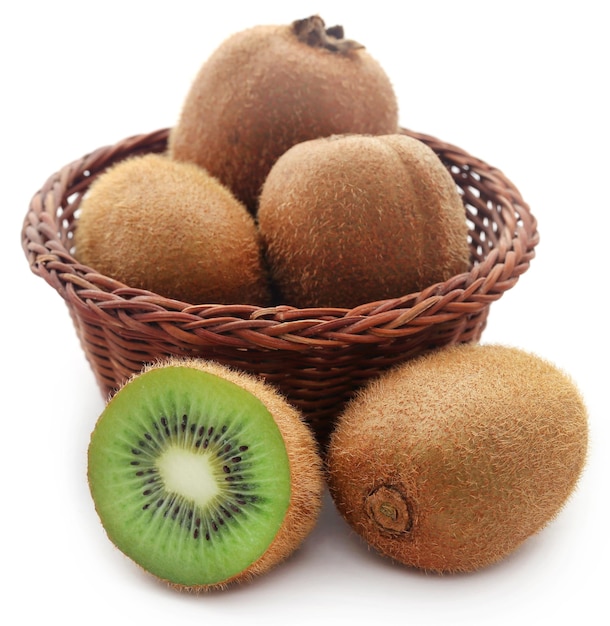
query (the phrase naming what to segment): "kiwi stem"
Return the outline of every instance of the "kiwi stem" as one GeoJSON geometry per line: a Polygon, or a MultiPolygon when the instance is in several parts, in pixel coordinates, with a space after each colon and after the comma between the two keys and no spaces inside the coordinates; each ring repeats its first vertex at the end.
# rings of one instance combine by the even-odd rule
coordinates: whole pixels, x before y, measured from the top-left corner
{"type": "Polygon", "coordinates": [[[384,485],[377,488],[367,496],[365,505],[368,516],[380,529],[393,535],[401,534],[410,531],[412,524],[412,520],[406,498],[403,495],[396,487],[384,485]]]}
{"type": "Polygon", "coordinates": [[[365,47],[356,41],[344,38],[343,26],[336,26],[326,29],[324,21],[319,16],[315,15],[308,18],[294,21],[292,26],[297,37],[300,41],[314,48],[323,48],[335,52],[346,54],[353,50],[361,49],[365,47]]]}

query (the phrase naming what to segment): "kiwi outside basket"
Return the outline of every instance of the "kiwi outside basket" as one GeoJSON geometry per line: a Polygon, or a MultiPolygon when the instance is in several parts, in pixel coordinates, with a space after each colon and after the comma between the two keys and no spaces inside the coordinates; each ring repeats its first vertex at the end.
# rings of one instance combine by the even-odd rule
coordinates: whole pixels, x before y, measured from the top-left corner
{"type": "Polygon", "coordinates": [[[529,266],[538,242],[537,223],[517,189],[501,172],[455,146],[405,128],[400,131],[427,143],[443,161],[461,191],[468,222],[472,262],[470,271],[417,292],[377,302],[364,302],[353,310],[331,308],[301,309],[288,306],[259,307],[247,305],[190,304],[176,301],[117,282],[78,262],[73,255],[73,236],[81,200],[94,178],[110,165],[129,156],[166,150],[168,129],[134,136],[112,145],[103,147],[69,164],[50,177],[32,199],[22,230],[22,244],[32,271],[51,285],[66,302],[80,341],[101,390],[107,399],[132,374],[145,364],[169,355],[208,358],[261,376],[278,387],[293,404],[301,409],[323,447],[331,431],[334,418],[359,386],[391,365],[443,345],[480,340],[491,304],[512,288],[529,266]]]}

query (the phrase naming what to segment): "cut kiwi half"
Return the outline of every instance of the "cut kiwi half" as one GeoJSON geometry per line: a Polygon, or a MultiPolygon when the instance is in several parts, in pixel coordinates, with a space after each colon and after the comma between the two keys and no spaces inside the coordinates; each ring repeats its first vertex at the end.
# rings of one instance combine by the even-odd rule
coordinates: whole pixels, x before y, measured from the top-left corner
{"type": "Polygon", "coordinates": [[[295,409],[269,385],[249,375],[212,363],[193,359],[184,362],[176,359],[152,365],[130,379],[109,401],[93,430],[88,453],[88,479],[95,507],[107,535],[120,550],[148,572],[178,588],[201,590],[223,587],[266,571],[294,551],[313,527],[320,508],[323,476],[314,436],[295,409]]]}

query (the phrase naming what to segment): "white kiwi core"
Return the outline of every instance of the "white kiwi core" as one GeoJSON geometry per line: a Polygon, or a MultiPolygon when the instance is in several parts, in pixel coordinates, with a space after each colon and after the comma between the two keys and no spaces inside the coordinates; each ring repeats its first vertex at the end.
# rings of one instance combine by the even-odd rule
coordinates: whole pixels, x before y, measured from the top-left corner
{"type": "Polygon", "coordinates": [[[203,507],[213,500],[220,492],[217,479],[208,455],[204,453],[198,454],[176,446],[170,446],[160,455],[156,463],[160,475],[167,490],[182,495],[185,499],[190,500],[203,507]]]}

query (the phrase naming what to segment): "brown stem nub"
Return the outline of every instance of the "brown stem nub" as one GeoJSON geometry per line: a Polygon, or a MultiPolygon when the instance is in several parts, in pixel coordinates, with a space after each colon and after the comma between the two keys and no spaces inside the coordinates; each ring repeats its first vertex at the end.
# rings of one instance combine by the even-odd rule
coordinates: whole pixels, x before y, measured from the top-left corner
{"type": "Polygon", "coordinates": [[[338,25],[325,29],[325,23],[319,16],[315,15],[308,18],[294,21],[292,26],[297,37],[300,41],[312,47],[320,47],[335,52],[346,54],[354,50],[361,49],[365,47],[356,41],[344,38],[344,32],[343,27],[338,25]]]}
{"type": "Polygon", "coordinates": [[[393,535],[401,534],[410,531],[412,524],[412,519],[406,499],[403,495],[396,487],[383,485],[377,488],[368,495],[366,499],[366,504],[367,514],[381,530],[393,535]]]}

